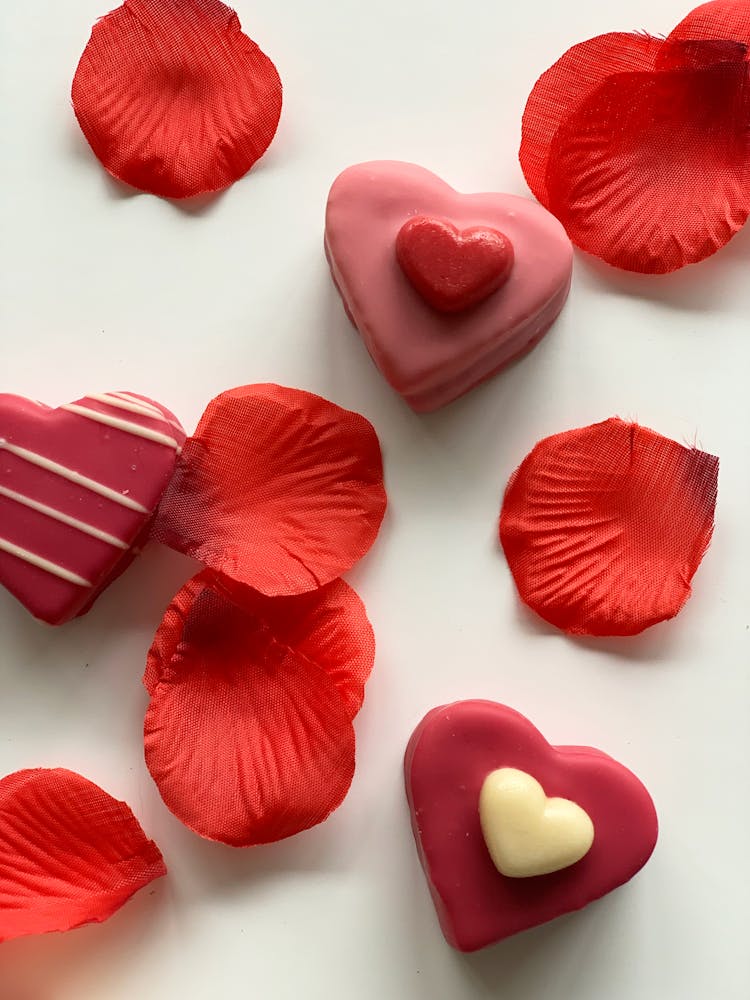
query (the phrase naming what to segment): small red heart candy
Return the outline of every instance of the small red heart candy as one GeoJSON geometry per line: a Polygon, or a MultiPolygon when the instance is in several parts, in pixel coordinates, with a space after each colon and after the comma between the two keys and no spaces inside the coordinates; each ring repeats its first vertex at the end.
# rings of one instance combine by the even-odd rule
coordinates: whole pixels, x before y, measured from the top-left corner
{"type": "Polygon", "coordinates": [[[398,261],[407,278],[423,298],[438,311],[449,313],[461,312],[483,301],[505,284],[513,267],[514,253],[512,245],[506,236],[494,229],[479,226],[461,230],[448,221],[424,216],[416,216],[407,221],[398,233],[396,247],[398,261]]]}

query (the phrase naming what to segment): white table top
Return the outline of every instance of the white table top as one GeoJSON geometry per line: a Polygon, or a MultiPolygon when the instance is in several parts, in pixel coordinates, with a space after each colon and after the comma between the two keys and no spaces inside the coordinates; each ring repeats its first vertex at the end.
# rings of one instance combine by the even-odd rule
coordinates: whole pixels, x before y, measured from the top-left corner
{"type": "Polygon", "coordinates": [[[0,389],[56,403],[110,388],[142,392],[169,405],[191,430],[210,397],[240,382],[275,381],[312,390],[367,415],[382,437],[391,508],[377,547],[350,577],[367,603],[378,639],[378,660],[358,726],[358,773],[346,803],[325,825],[282,844],[244,852],[203,842],[168,814],[143,763],[141,723],[147,700],[140,679],[146,650],[165,605],[189,572],[181,558],[154,547],[109,590],[86,618],[56,631],[36,623],[6,594],[0,592],[0,774],[32,766],[63,766],[80,771],[129,804],[164,852],[171,874],[142,893],[104,926],[0,945],[0,999],[35,1000],[199,1000],[253,996],[277,1000],[447,1000],[500,997],[504,1000],[742,1000],[750,989],[747,961],[750,814],[747,795],[750,624],[749,511],[750,226],[713,260],[662,279],[621,274],[576,254],[573,293],[559,324],[533,355],[449,408],[430,417],[415,417],[382,381],[346,319],[321,253],[323,211],[329,183],[348,164],[374,158],[412,159],[459,188],[528,194],[517,160],[521,112],[534,79],[572,43],[609,29],[667,31],[686,11],[685,0],[506,4],[477,0],[382,0],[371,6],[340,0],[235,3],[244,27],[277,62],[285,84],[285,108],[277,140],[254,172],[200,212],[123,190],[107,177],[78,131],[68,96],[76,61],[106,0],[49,1],[0,6],[0,218],[0,389]],[[454,953],[442,940],[413,845],[402,788],[401,757],[412,728],[430,707],[467,696],[501,700],[528,715],[553,742],[597,745],[633,769],[646,782],[660,813],[661,835],[654,858],[634,881],[596,905],[469,958],[454,953]],[[679,618],[632,640],[570,641],[521,610],[496,537],[496,516],[507,477],[539,437],[615,415],[631,418],[722,457],[716,537],[695,580],[695,594],[679,618]]]}

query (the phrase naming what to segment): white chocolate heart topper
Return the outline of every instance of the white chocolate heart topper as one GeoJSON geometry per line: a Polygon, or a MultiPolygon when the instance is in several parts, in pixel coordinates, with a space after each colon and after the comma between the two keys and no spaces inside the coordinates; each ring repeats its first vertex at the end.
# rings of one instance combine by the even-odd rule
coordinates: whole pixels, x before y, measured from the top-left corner
{"type": "Polygon", "coordinates": [[[490,773],[484,781],[479,798],[480,821],[485,842],[494,863],[500,873],[510,878],[524,878],[548,874],[567,868],[582,859],[591,848],[594,838],[594,826],[588,814],[577,803],[561,798],[548,798],[537,780],[525,772],[512,768],[500,768],[490,773]]]}

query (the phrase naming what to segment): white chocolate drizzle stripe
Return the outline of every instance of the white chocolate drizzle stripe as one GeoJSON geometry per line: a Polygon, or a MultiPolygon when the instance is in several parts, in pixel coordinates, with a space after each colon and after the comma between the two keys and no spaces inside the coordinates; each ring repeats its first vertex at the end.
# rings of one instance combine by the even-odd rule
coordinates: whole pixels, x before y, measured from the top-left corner
{"type": "Polygon", "coordinates": [[[140,406],[151,411],[159,416],[164,416],[161,410],[154,404],[141,399],[132,394],[123,392],[116,392],[106,395],[113,396],[125,401],[135,403],[140,406]]]}
{"type": "MultiPolygon", "coordinates": [[[[126,402],[130,402],[149,410],[149,416],[153,413],[155,417],[161,419],[180,432],[184,434],[184,430],[179,422],[169,416],[155,405],[139,398],[131,394],[119,392],[115,392],[107,395],[116,397],[126,402]]],[[[88,398],[97,398],[95,395],[88,398]]]]}
{"type": "Polygon", "coordinates": [[[174,438],[136,423],[105,414],[95,410],[76,404],[64,404],[60,409],[131,434],[178,450],[180,445],[174,438]]]}
{"type": "Polygon", "coordinates": [[[51,561],[18,546],[0,537],[0,551],[4,551],[15,557],[28,563],[48,573],[75,585],[87,588],[93,587],[92,583],[84,578],[51,561]]]}
{"type": "Polygon", "coordinates": [[[168,423],[164,415],[151,407],[133,400],[124,400],[111,394],[99,394],[91,393],[86,396],[86,400],[93,400],[114,408],[131,412],[152,420],[157,420],[164,423],[168,423]]]}
{"type": "Polygon", "coordinates": [[[0,450],[5,450],[27,462],[70,481],[92,492],[96,493],[125,507],[143,514],[150,514],[149,510],[135,500],[109,487],[36,453],[18,446],[12,445],[0,437],[0,450]]]}
{"type": "Polygon", "coordinates": [[[0,485],[0,496],[4,497],[78,530],[114,547],[124,550],[129,550],[128,544],[116,537],[96,527],[22,494],[6,488],[0,485]]]}

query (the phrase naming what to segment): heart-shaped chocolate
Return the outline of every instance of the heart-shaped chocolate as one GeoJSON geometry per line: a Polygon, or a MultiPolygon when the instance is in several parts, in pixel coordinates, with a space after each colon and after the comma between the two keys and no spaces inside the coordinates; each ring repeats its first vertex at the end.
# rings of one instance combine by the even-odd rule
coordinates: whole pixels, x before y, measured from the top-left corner
{"type": "Polygon", "coordinates": [[[399,232],[396,241],[396,251],[399,262],[408,279],[423,298],[436,309],[449,313],[460,312],[477,304],[499,289],[509,277],[514,257],[512,245],[502,233],[486,227],[473,227],[460,232],[450,221],[418,216],[407,221],[399,232]]]}
{"type": "Polygon", "coordinates": [[[379,161],[350,167],[341,174],[330,189],[326,217],[325,244],[332,275],[348,313],[382,374],[415,411],[429,411],[443,406],[498,371],[538,343],[556,319],[568,296],[572,269],[572,246],[561,224],[545,209],[527,199],[503,194],[459,194],[432,173],[414,164],[379,161]],[[495,246],[494,290],[487,271],[459,275],[454,291],[447,295],[441,261],[450,231],[459,234],[449,255],[454,266],[461,258],[460,244],[466,230],[500,233],[513,249],[512,268],[500,276],[495,246]],[[415,240],[420,231],[413,219],[431,221],[431,251],[405,253],[398,245],[415,240]],[[437,243],[435,222],[446,227],[437,243]],[[450,303],[461,311],[441,311],[450,303]]]}
{"type": "Polygon", "coordinates": [[[152,515],[172,475],[185,433],[171,412],[151,400],[128,393],[94,394],[56,409],[14,395],[0,395],[0,582],[35,616],[51,624],[60,624],[89,609],[98,594],[126,568],[145,534],[152,515]]]}
{"type": "MultiPolygon", "coordinates": [[[[473,951],[587,905],[632,878],[648,860],[655,846],[658,829],[656,813],[648,791],[630,771],[600,751],[585,747],[553,747],[522,715],[507,707],[487,701],[465,701],[435,709],[420,723],[410,741],[405,758],[406,789],[418,851],[446,940],[461,951],[473,951]],[[502,851],[497,852],[498,841],[486,836],[490,827],[503,822],[503,810],[479,809],[483,794],[498,771],[517,771],[504,793],[506,809],[518,772],[538,786],[543,800],[562,799],[583,813],[591,827],[577,814],[573,841],[566,822],[551,837],[539,835],[537,807],[525,800],[525,819],[504,817],[515,829],[506,831],[502,851]],[[538,856],[532,857],[534,845],[519,837],[519,824],[528,823],[529,839],[537,838],[538,856]],[[509,875],[498,869],[510,861],[509,875]]],[[[538,794],[527,782],[521,782],[522,797],[538,794]]]]}
{"type": "Polygon", "coordinates": [[[524,878],[553,873],[576,863],[589,851],[594,838],[594,829],[590,817],[579,805],[567,799],[546,796],[542,787],[534,777],[516,768],[500,768],[490,773],[483,783],[479,801],[480,823],[487,848],[498,871],[507,877],[524,878]]]}

